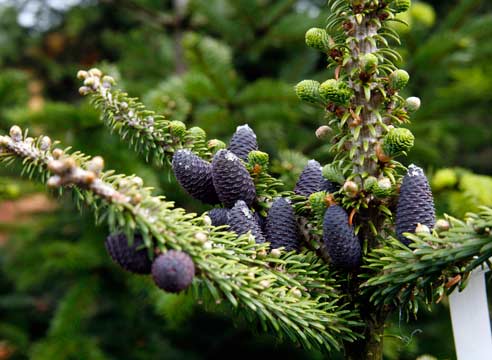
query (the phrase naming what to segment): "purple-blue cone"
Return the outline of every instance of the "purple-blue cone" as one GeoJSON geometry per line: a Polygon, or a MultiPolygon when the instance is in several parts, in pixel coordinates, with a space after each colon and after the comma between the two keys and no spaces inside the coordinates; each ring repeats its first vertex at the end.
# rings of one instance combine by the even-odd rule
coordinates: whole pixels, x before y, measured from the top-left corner
{"type": "Polygon", "coordinates": [[[294,250],[298,250],[299,246],[297,227],[294,211],[289,201],[283,198],[277,198],[272,204],[266,220],[265,230],[266,240],[269,242],[272,249],[276,248],[283,247],[288,251],[294,250]]]}
{"type": "Polygon", "coordinates": [[[220,150],[215,155],[212,162],[212,176],[214,185],[219,199],[226,207],[231,208],[239,200],[243,200],[248,206],[252,204],[256,197],[256,191],[254,183],[248,171],[240,159],[234,154],[227,150],[220,150]]]}
{"type": "Polygon", "coordinates": [[[212,176],[212,166],[207,162],[189,150],[185,149],[180,149],[175,152],[172,162],[173,171],[177,180],[187,193],[193,197],[205,203],[211,204],[215,204],[219,203],[219,199],[214,188],[212,176]]]}
{"type": "Polygon", "coordinates": [[[340,205],[334,205],[327,209],[324,216],[323,227],[323,240],[333,265],[339,267],[346,269],[354,269],[360,265],[362,253],[359,238],[355,235],[353,227],[349,223],[348,213],[340,205]]]}
{"type": "Polygon", "coordinates": [[[294,189],[294,192],[298,195],[306,196],[307,197],[313,193],[323,190],[323,186],[325,186],[325,180],[322,174],[322,169],[320,163],[315,160],[309,160],[307,164],[301,173],[294,189]]]}
{"type": "Polygon", "coordinates": [[[147,247],[140,248],[143,244],[143,238],[138,234],[134,234],[133,244],[129,245],[127,236],[123,233],[110,234],[106,239],[105,244],[107,251],[112,259],[125,270],[137,274],[150,274],[152,263],[148,256],[147,247]]]}
{"type": "Polygon", "coordinates": [[[190,256],[186,253],[181,251],[170,250],[165,253],[158,256],[152,265],[152,278],[157,286],[166,292],[177,293],[186,289],[191,284],[195,274],[195,266],[190,256]]]}
{"type": "Polygon", "coordinates": [[[404,177],[401,185],[399,198],[397,206],[396,217],[396,228],[397,238],[403,243],[408,245],[411,241],[402,234],[404,233],[414,233],[418,224],[426,225],[430,229],[434,228],[436,218],[433,197],[429,183],[422,169],[414,165],[410,165],[407,173],[404,177]]]}
{"type": "Polygon", "coordinates": [[[264,243],[265,239],[261,229],[255,217],[250,210],[244,201],[240,200],[236,202],[236,203],[229,213],[229,223],[230,229],[239,235],[244,234],[251,230],[251,233],[255,238],[256,243],[264,243]]]}
{"type": "Polygon", "coordinates": [[[246,124],[247,125],[238,126],[235,132],[230,141],[229,145],[228,150],[232,152],[242,160],[246,161],[249,153],[254,150],[258,150],[258,146],[257,142],[256,135],[250,127],[246,124]]]}
{"type": "Polygon", "coordinates": [[[210,218],[213,226],[217,226],[228,225],[229,215],[230,209],[222,208],[215,208],[208,211],[208,215],[210,218]]]}

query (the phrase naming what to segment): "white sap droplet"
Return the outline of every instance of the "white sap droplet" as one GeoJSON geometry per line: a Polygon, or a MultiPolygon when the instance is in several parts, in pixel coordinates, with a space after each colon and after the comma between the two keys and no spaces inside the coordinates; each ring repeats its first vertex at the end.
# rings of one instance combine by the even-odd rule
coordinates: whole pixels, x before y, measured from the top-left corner
{"type": "Polygon", "coordinates": [[[227,152],[225,156],[225,159],[231,161],[233,161],[237,159],[237,157],[231,152],[227,152]]]}
{"type": "Polygon", "coordinates": [[[408,169],[408,173],[406,173],[410,176],[424,176],[424,174],[423,170],[419,167],[413,164],[411,164],[408,169]]]}

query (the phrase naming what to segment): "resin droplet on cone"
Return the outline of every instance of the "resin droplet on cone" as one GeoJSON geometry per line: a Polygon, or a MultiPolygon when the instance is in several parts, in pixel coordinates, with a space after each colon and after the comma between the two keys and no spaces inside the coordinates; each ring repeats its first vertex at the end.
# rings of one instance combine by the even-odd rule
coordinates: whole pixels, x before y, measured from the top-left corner
{"type": "Polygon", "coordinates": [[[177,180],[187,193],[188,193],[193,197],[205,203],[211,204],[215,204],[219,202],[213,183],[212,176],[212,169],[211,165],[189,150],[177,150],[173,157],[172,164],[173,170],[177,180]]]}
{"type": "Polygon", "coordinates": [[[110,234],[106,239],[105,244],[107,251],[112,259],[125,270],[137,274],[150,274],[152,263],[148,255],[147,248],[139,248],[144,244],[141,236],[137,234],[134,237],[132,245],[129,245],[128,239],[126,235],[122,233],[110,234]]]}
{"type": "Polygon", "coordinates": [[[323,223],[323,240],[333,265],[347,269],[352,269],[360,266],[362,253],[359,238],[355,235],[353,227],[349,223],[348,213],[340,205],[335,205],[328,208],[325,213],[323,223]]]}
{"type": "Polygon", "coordinates": [[[427,179],[422,169],[414,165],[410,165],[407,173],[404,177],[401,185],[399,198],[397,206],[396,219],[396,231],[398,239],[407,246],[411,241],[402,234],[406,232],[415,233],[418,224],[424,225],[431,229],[435,226],[435,212],[433,196],[427,179]]]}
{"type": "Polygon", "coordinates": [[[156,285],[163,290],[172,293],[177,293],[186,289],[191,284],[195,274],[195,266],[190,256],[186,253],[181,251],[170,250],[165,253],[157,257],[152,265],[152,277],[156,285]]]}

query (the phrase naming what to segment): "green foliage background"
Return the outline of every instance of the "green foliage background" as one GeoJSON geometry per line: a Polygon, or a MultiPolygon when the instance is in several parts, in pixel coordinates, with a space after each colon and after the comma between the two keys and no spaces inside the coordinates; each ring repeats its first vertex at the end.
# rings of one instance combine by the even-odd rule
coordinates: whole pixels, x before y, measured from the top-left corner
{"type": "MultiPolygon", "coordinates": [[[[322,0],[190,0],[184,12],[175,11],[176,1],[136,0],[74,1],[73,6],[57,7],[50,1],[0,1],[0,127],[5,130],[14,123],[31,129],[35,134],[46,133],[91,155],[103,154],[108,164],[120,172],[134,173],[190,211],[203,211],[199,204],[190,200],[175,183],[169,169],[152,167],[102,128],[98,114],[77,92],[78,84],[74,75],[78,69],[97,65],[114,75],[131,95],[141,97],[147,105],[172,119],[204,127],[212,137],[228,140],[237,125],[249,123],[257,133],[261,149],[272,155],[275,170],[291,188],[307,159],[329,160],[328,145],[315,138],[314,130],[323,123],[323,110],[299,103],[292,86],[303,78],[327,79],[322,55],[304,46],[304,31],[313,26],[323,27],[327,14],[322,0]],[[34,4],[37,10],[33,22],[23,17],[34,4]]],[[[110,262],[103,245],[107,229],[94,226],[92,216],[75,208],[69,199],[63,199],[58,208],[29,215],[22,221],[1,221],[0,230],[7,238],[0,243],[0,355],[4,351],[13,359],[147,359],[152,358],[201,359],[222,356],[271,356],[318,359],[322,354],[301,352],[294,344],[277,344],[273,336],[257,335],[238,320],[234,325],[219,305],[205,310],[186,296],[167,295],[157,290],[145,279],[125,274],[110,262]]],[[[401,15],[411,26],[407,28],[397,25],[403,39],[400,50],[412,79],[405,93],[421,97],[423,105],[411,126],[417,142],[409,157],[430,172],[439,212],[460,216],[482,204],[492,206],[492,121],[489,110],[492,104],[492,42],[492,5],[485,0],[415,1],[410,11],[401,15]]],[[[387,359],[414,359],[425,353],[440,359],[454,359],[448,311],[444,303],[409,324],[396,317],[387,330],[385,352],[387,359]]],[[[44,190],[13,176],[14,170],[0,177],[1,205],[11,204],[44,190]]]]}

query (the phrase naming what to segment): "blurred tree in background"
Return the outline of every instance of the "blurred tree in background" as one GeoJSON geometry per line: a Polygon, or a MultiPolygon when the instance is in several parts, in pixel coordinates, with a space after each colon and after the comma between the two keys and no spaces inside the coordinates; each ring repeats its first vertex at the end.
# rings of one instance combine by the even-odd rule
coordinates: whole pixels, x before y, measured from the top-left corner
{"type": "MultiPolygon", "coordinates": [[[[239,124],[248,123],[256,130],[261,148],[273,155],[274,169],[290,189],[308,158],[328,159],[328,147],[315,138],[314,131],[323,120],[322,110],[299,103],[292,88],[301,78],[322,79],[323,55],[304,47],[304,32],[312,26],[323,26],[328,13],[323,0],[189,0],[14,1],[0,0],[0,121],[3,129],[15,123],[32,129],[36,134],[47,133],[92,155],[101,154],[120,172],[140,174],[153,187],[173,196],[178,205],[197,212],[201,205],[190,201],[172,179],[168,169],[154,169],[101,127],[98,113],[77,95],[76,70],[98,65],[117,78],[122,74],[124,88],[167,117],[206,128],[211,137],[227,137],[239,124]]],[[[80,216],[69,200],[57,205],[49,198],[39,194],[41,189],[12,176],[4,172],[0,181],[0,359],[116,359],[244,357],[277,355],[292,358],[322,358],[322,354],[301,352],[289,344],[276,344],[273,338],[255,335],[221,316],[220,309],[205,313],[186,296],[163,294],[143,279],[124,274],[106,257],[103,242],[108,229],[93,226],[91,214],[80,216]]],[[[416,136],[416,147],[410,155],[413,161],[436,171],[433,181],[440,211],[459,216],[481,204],[491,205],[492,131],[489,109],[492,104],[492,68],[492,43],[484,41],[492,36],[492,3],[477,0],[415,2],[403,17],[411,26],[394,25],[404,38],[400,50],[412,78],[407,93],[421,97],[423,104],[411,127],[416,136]]],[[[401,325],[398,317],[387,331],[386,353],[387,359],[414,359],[425,352],[441,359],[454,357],[448,311],[443,305],[410,325],[401,325]]]]}

